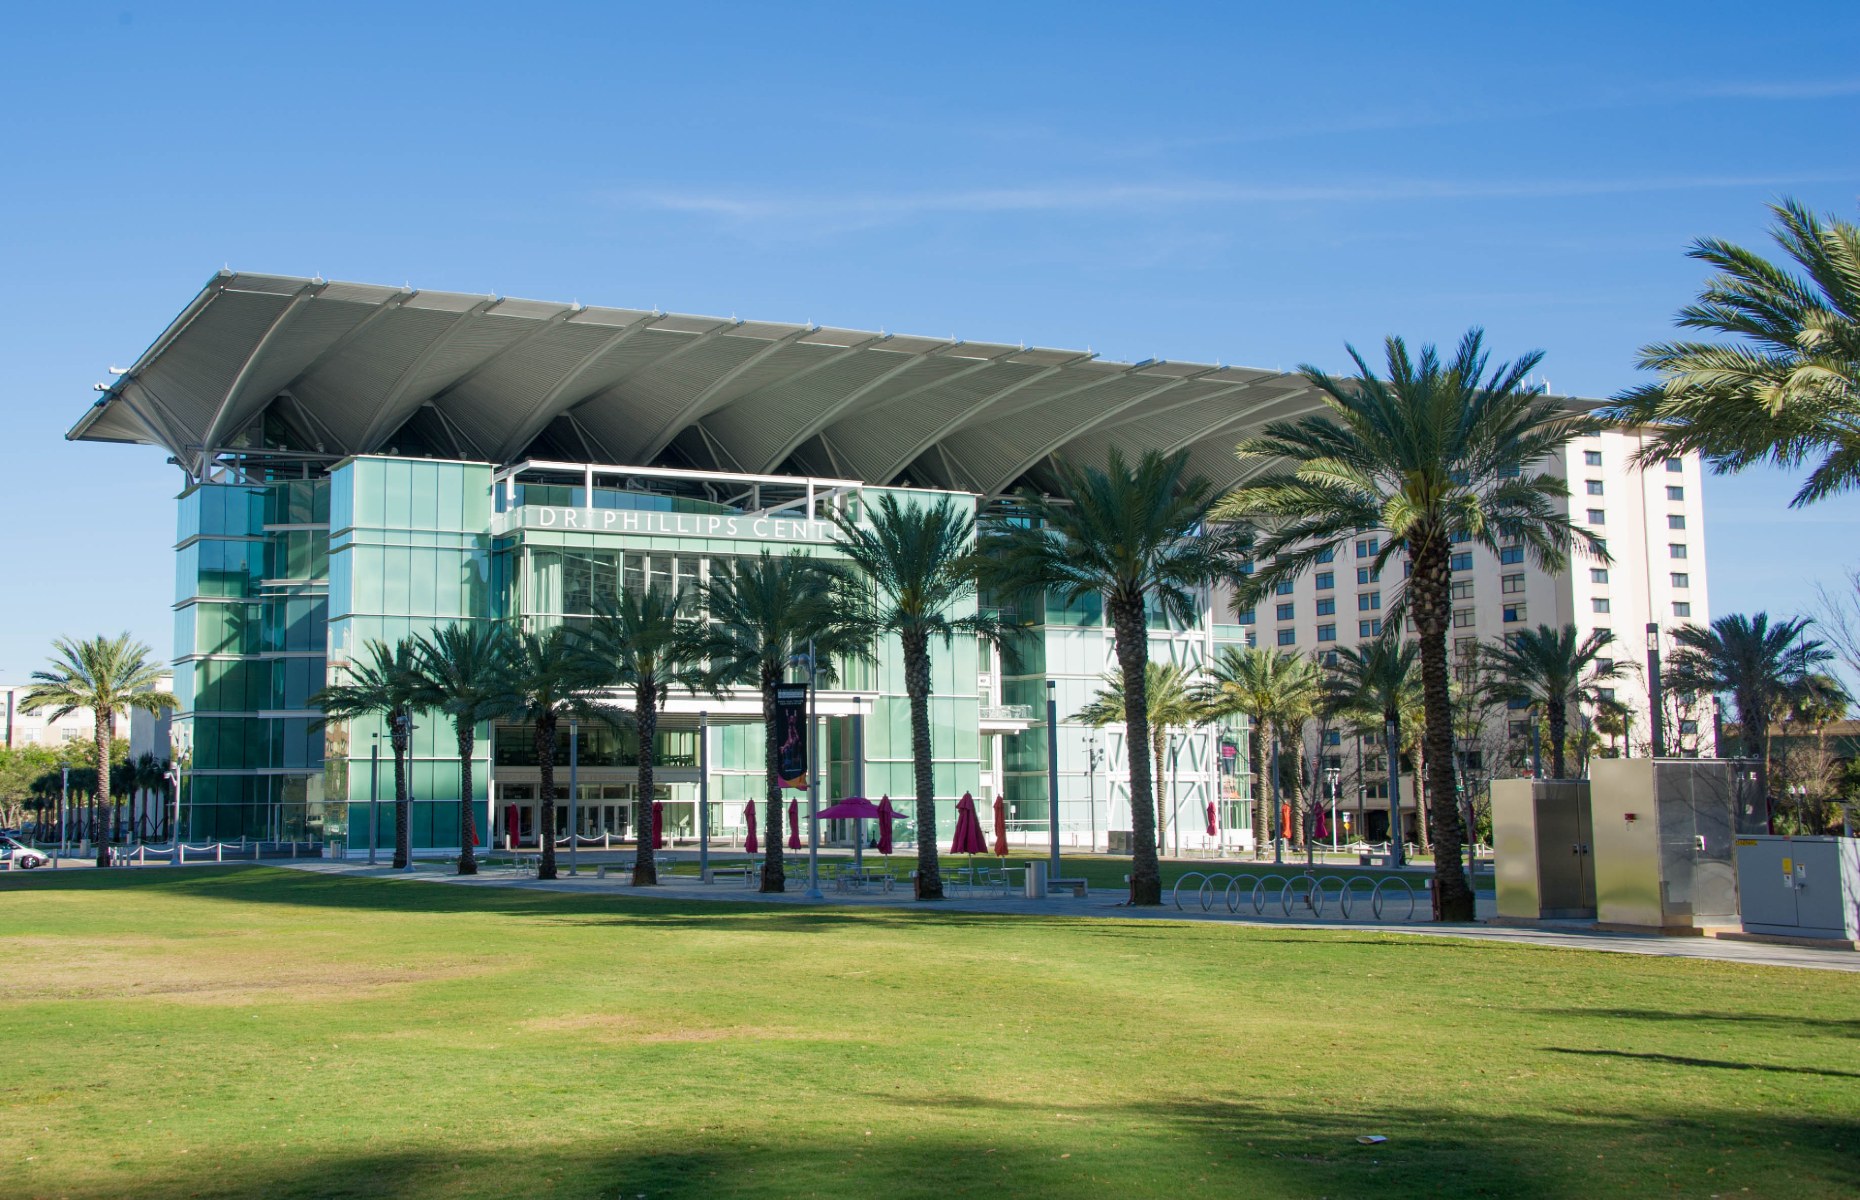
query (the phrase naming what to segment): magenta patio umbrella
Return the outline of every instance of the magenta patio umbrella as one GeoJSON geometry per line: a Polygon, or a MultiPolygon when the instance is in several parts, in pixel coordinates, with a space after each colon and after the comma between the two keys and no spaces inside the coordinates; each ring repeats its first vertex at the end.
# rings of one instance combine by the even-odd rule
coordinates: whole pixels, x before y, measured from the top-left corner
{"type": "Polygon", "coordinates": [[[896,811],[887,796],[882,798],[879,813],[879,837],[878,848],[881,855],[889,856],[893,851],[893,821],[902,814],[896,811]]]}
{"type": "Polygon", "coordinates": [[[799,851],[801,848],[798,800],[791,799],[789,807],[789,820],[790,832],[787,844],[789,849],[799,851]]]}
{"type": "Polygon", "coordinates": [[[979,821],[973,798],[968,792],[957,802],[957,822],[950,853],[970,855],[988,853],[988,845],[979,821]]]}
{"type": "Polygon", "coordinates": [[[744,843],[744,849],[747,854],[754,855],[759,851],[759,845],[756,829],[756,806],[753,800],[745,804],[745,819],[747,832],[744,843]]]}
{"type": "Polygon", "coordinates": [[[856,821],[854,838],[855,854],[855,868],[862,871],[863,861],[864,820],[880,817],[880,809],[866,798],[854,796],[845,798],[816,814],[816,819],[852,820],[856,821]]]}

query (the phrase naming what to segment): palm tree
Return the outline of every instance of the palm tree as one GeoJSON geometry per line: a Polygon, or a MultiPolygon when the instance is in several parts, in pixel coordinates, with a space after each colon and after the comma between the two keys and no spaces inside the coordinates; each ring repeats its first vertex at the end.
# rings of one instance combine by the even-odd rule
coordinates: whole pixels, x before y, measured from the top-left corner
{"type": "MultiPolygon", "coordinates": [[[[1165,780],[1165,750],[1172,730],[1192,728],[1206,720],[1209,715],[1202,691],[1195,683],[1189,670],[1178,664],[1148,662],[1145,666],[1145,693],[1148,699],[1151,759],[1155,773],[1156,836],[1159,854],[1165,849],[1168,820],[1165,780]]],[[[1100,728],[1127,721],[1121,674],[1110,672],[1102,676],[1104,685],[1073,719],[1100,728]]]]}
{"type": "MultiPolygon", "coordinates": [[[[868,510],[863,524],[837,511],[831,515],[838,532],[838,546],[847,559],[870,580],[877,594],[863,633],[871,642],[887,635],[898,636],[910,713],[917,828],[936,829],[934,780],[929,702],[932,689],[930,644],[934,638],[948,648],[959,633],[999,640],[1003,627],[996,613],[980,611],[956,612],[971,605],[976,597],[975,519],[945,497],[925,506],[909,505],[887,492],[868,510]]],[[[943,898],[935,839],[918,837],[917,899],[943,898]]]]}
{"type": "Polygon", "coordinates": [[[1312,660],[1272,648],[1225,646],[1208,670],[1209,679],[1202,691],[1203,709],[1212,715],[1244,714],[1249,720],[1249,769],[1253,783],[1253,802],[1256,855],[1264,850],[1263,838],[1273,829],[1273,814],[1279,802],[1283,779],[1275,772],[1270,793],[1266,787],[1268,742],[1280,740],[1290,723],[1300,723],[1313,711],[1319,690],[1318,672],[1312,660]]]}
{"type": "Polygon", "coordinates": [[[1800,689],[1807,674],[1833,659],[1833,653],[1819,640],[1802,636],[1811,622],[1805,618],[1786,619],[1772,626],[1766,611],[1749,616],[1731,613],[1714,620],[1708,628],[1685,624],[1672,631],[1676,649],[1667,662],[1664,685],[1678,694],[1730,695],[1737,712],[1744,756],[1763,762],[1767,788],[1770,727],[1800,689]]]}
{"type": "Polygon", "coordinates": [[[1493,697],[1509,702],[1521,701],[1545,710],[1551,746],[1551,778],[1566,778],[1566,747],[1571,706],[1598,706],[1605,698],[1602,685],[1623,679],[1626,668],[1612,657],[1615,643],[1611,629],[1596,629],[1581,637],[1573,623],[1556,628],[1542,623],[1534,629],[1521,629],[1483,647],[1497,674],[1490,686],[1493,697]]]}
{"type": "MultiPolygon", "coordinates": [[[[537,879],[546,880],[557,878],[555,846],[555,734],[563,716],[617,726],[625,719],[619,713],[598,703],[595,697],[605,682],[582,641],[569,627],[558,625],[539,631],[522,631],[511,635],[507,686],[512,702],[507,713],[533,726],[533,747],[539,771],[539,828],[540,854],[537,879]]],[[[570,838],[579,835],[571,828],[570,838]]]]}
{"type": "Polygon", "coordinates": [[[599,601],[588,629],[586,649],[605,684],[629,689],[632,696],[631,715],[637,731],[638,755],[636,795],[642,818],[637,824],[637,841],[633,883],[637,887],[657,884],[652,817],[656,740],[659,712],[674,683],[693,690],[703,678],[704,630],[702,623],[681,614],[691,603],[662,585],[653,584],[644,591],[630,590],[599,601]]]}
{"type": "Polygon", "coordinates": [[[459,762],[459,833],[461,850],[456,864],[459,876],[477,874],[472,764],[478,725],[510,712],[517,706],[511,685],[511,635],[504,625],[487,622],[454,622],[418,639],[416,646],[419,685],[415,702],[418,708],[445,713],[452,721],[459,762]]]}
{"type": "MultiPolygon", "coordinates": [[[[818,679],[832,679],[835,659],[868,653],[860,611],[869,601],[853,587],[846,572],[797,551],[776,557],[765,551],[758,557],[715,562],[703,595],[709,622],[702,652],[708,662],[705,685],[742,684],[758,687],[762,698],[765,728],[765,856],[760,891],[779,892],[786,890],[782,856],[777,688],[792,657],[811,645],[818,679]]],[[[918,827],[919,842],[935,840],[935,825],[918,827]]]]}
{"type": "Polygon", "coordinates": [[[1615,415],[1652,435],[1640,458],[1653,463],[1696,451],[1709,457],[1719,470],[1737,471],[1762,461],[1793,468],[1819,455],[1819,462],[1790,503],[1795,508],[1860,485],[1860,227],[1832,218],[1824,220],[1794,201],[1770,206],[1776,221],[1773,236],[1801,274],[1723,239],[1701,239],[1687,253],[1717,269],[1695,302],[1680,310],[1678,325],[1728,336],[1726,341],[1656,343],[1640,350],[1640,365],[1662,377],[1623,396],[1615,415]]]}
{"type": "Polygon", "coordinates": [[[33,685],[20,705],[27,713],[51,708],[53,721],[81,708],[91,708],[94,718],[94,764],[97,780],[93,816],[99,866],[109,866],[109,837],[105,823],[110,801],[109,784],[114,719],[119,712],[136,709],[155,714],[178,707],[178,700],[162,686],[162,670],[149,660],[150,648],[125,632],[114,638],[99,636],[85,640],[54,639],[56,654],[48,669],[32,672],[33,685]]]}
{"type": "Polygon", "coordinates": [[[1015,505],[990,517],[982,550],[986,579],[999,595],[1055,592],[1065,604],[1101,595],[1112,627],[1125,701],[1125,742],[1129,763],[1133,835],[1130,904],[1160,905],[1161,880],[1154,824],[1146,670],[1150,613],[1184,623],[1194,620],[1203,586],[1234,568],[1239,531],[1207,524],[1218,494],[1207,478],[1187,476],[1187,452],[1167,456],[1149,450],[1133,465],[1114,447],[1103,470],[1066,463],[1056,464],[1056,492],[1047,496],[1023,489],[1015,505]]]}
{"type": "Polygon", "coordinates": [[[135,790],[144,797],[141,816],[137,821],[138,835],[145,840],[152,836],[159,837],[168,808],[166,801],[170,762],[149,751],[134,759],[135,775],[135,790]],[[152,817],[148,811],[151,797],[158,811],[152,817]]]}
{"type": "Polygon", "coordinates": [[[309,704],[325,713],[326,719],[349,720],[366,715],[378,715],[387,723],[394,770],[395,800],[395,847],[393,865],[396,869],[408,867],[411,861],[411,804],[408,783],[408,759],[411,738],[412,718],[422,685],[418,649],[412,638],[401,638],[393,647],[371,639],[364,645],[362,658],[346,666],[346,682],[329,685],[310,697],[309,704]]]}
{"type": "MultiPolygon", "coordinates": [[[[1400,754],[1423,721],[1421,676],[1418,666],[1419,647],[1414,641],[1401,641],[1390,632],[1369,642],[1336,651],[1335,662],[1327,667],[1323,687],[1325,705],[1355,728],[1373,736],[1391,760],[1387,774],[1391,845],[1399,847],[1404,839],[1400,811],[1400,754]]],[[[1422,813],[1417,796],[1417,815],[1422,813]]]]}
{"type": "Polygon", "coordinates": [[[1569,523],[1566,482],[1539,467],[1570,438],[1593,428],[1593,421],[1545,397],[1526,381],[1542,357],[1534,352],[1489,370],[1481,330],[1466,334],[1449,362],[1427,345],[1415,359],[1399,337],[1386,341],[1388,379],[1379,378],[1352,346],[1357,377],[1337,380],[1310,365],[1301,369],[1326,400],[1326,412],[1275,423],[1237,447],[1243,463],[1289,468],[1242,483],[1216,511],[1221,519],[1249,522],[1261,530],[1255,551],[1262,565],[1239,589],[1241,604],[1254,600],[1354,541],[1379,571],[1400,553],[1410,575],[1384,619],[1397,627],[1411,619],[1419,639],[1425,712],[1426,807],[1435,865],[1434,914],[1437,920],[1472,920],[1475,902],[1464,872],[1455,800],[1448,643],[1454,546],[1499,551],[1501,540],[1513,540],[1544,569],[1560,569],[1573,542],[1606,562],[1601,542],[1569,523]]]}

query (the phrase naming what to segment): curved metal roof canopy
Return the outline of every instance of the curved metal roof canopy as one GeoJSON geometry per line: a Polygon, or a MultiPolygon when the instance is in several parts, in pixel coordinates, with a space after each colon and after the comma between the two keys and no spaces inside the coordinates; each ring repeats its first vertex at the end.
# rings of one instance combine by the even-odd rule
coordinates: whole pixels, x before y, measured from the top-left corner
{"type": "Polygon", "coordinates": [[[227,272],[217,275],[69,433],[69,438],[164,445],[191,475],[201,477],[220,455],[266,453],[327,458],[390,451],[506,463],[533,456],[758,473],[797,473],[998,493],[1041,478],[1053,458],[1101,463],[1108,448],[1190,450],[1193,469],[1226,486],[1242,475],[1231,449],[1242,435],[1266,421],[1311,410],[1319,402],[1302,377],[1271,371],[1159,361],[1119,364],[1082,352],[227,272]]]}

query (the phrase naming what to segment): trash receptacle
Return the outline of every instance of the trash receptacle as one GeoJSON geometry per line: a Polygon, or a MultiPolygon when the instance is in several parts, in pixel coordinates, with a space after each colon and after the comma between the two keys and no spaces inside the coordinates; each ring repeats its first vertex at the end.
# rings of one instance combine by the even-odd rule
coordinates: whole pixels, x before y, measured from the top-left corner
{"type": "Polygon", "coordinates": [[[1048,864],[1041,859],[1027,863],[1025,881],[1025,897],[1031,899],[1044,899],[1047,894],[1047,874],[1048,864]]]}

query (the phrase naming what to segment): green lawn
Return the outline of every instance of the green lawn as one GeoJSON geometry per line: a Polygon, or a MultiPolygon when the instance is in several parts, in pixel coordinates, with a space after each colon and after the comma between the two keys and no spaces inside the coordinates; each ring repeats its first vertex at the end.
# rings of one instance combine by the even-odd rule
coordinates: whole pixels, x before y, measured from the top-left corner
{"type": "Polygon", "coordinates": [[[1169,1196],[1850,1196],[1860,1192],[1860,976],[1389,936],[1110,919],[996,917],[942,910],[843,911],[579,897],[233,868],[25,874],[0,880],[0,1186],[7,1197],[1169,1196]]]}

